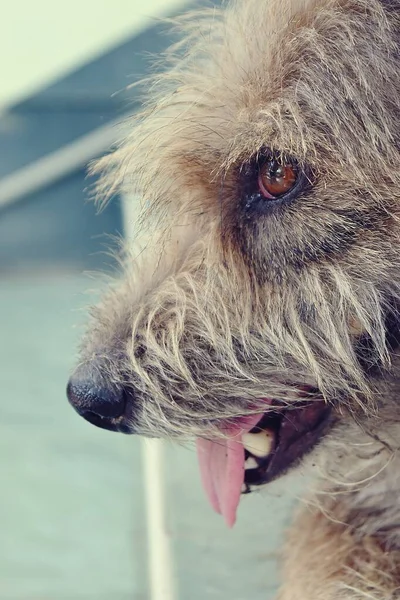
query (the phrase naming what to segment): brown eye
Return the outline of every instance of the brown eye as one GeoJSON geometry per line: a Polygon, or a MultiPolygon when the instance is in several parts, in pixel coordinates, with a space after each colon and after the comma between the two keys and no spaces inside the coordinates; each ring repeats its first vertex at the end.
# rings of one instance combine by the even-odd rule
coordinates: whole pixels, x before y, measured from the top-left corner
{"type": "Polygon", "coordinates": [[[281,161],[273,158],[266,161],[260,168],[258,178],[259,189],[266,199],[275,199],[287,193],[295,186],[298,174],[297,167],[289,162],[281,161]]]}

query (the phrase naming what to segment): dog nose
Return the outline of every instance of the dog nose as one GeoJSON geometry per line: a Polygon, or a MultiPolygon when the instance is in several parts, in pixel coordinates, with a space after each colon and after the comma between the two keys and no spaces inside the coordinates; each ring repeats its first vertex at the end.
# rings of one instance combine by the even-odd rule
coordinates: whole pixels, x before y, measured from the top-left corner
{"type": "Polygon", "coordinates": [[[126,400],[124,390],[114,385],[108,384],[97,370],[93,373],[92,369],[87,366],[82,366],[77,369],[68,382],[67,391],[67,396],[70,403],[80,415],[93,424],[106,429],[116,430],[117,428],[112,420],[124,415],[126,404],[126,400]]]}
{"type": "Polygon", "coordinates": [[[76,382],[71,378],[67,387],[67,395],[70,402],[75,409],[83,416],[88,412],[92,413],[98,416],[106,418],[115,418],[119,417],[124,413],[125,403],[123,392],[102,387],[98,387],[88,383],[76,382]]]}

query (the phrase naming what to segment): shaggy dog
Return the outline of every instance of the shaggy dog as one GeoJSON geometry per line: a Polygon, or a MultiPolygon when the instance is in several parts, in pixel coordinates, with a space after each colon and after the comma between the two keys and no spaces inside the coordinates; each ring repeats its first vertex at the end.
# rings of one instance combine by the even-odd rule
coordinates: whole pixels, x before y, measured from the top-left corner
{"type": "Polygon", "coordinates": [[[237,0],[220,10],[201,11],[181,20],[186,35],[166,56],[166,71],[147,82],[148,100],[124,141],[94,167],[102,175],[98,189],[103,198],[121,191],[138,194],[143,201],[141,229],[145,241],[143,249],[126,258],[122,281],[114,285],[93,312],[78,366],[68,385],[69,400],[85,419],[103,428],[127,433],[183,439],[196,437],[202,481],[212,506],[232,526],[241,494],[272,481],[298,465],[318,473],[317,491],[296,517],[284,555],[282,600],[393,600],[400,597],[400,354],[400,157],[399,0],[237,0]]]}

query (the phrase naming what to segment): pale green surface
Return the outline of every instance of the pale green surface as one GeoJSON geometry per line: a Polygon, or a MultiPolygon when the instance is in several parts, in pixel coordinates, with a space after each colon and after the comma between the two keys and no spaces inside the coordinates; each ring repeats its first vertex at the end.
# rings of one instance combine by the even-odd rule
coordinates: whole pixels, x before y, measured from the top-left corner
{"type": "Polygon", "coordinates": [[[1,488],[1,544],[0,576],[2,600],[62,600],[71,599],[122,600],[146,598],[145,559],[141,468],[138,440],[105,432],[91,426],[77,416],[65,400],[65,387],[79,331],[73,329],[73,324],[82,320],[82,316],[71,308],[81,306],[87,300],[78,295],[89,282],[67,276],[47,281],[7,281],[0,284],[0,306],[2,343],[0,347],[0,381],[2,393],[0,429],[2,483],[1,488]]]}
{"type": "MultiPolygon", "coordinates": [[[[85,315],[77,310],[89,300],[81,292],[92,284],[87,278],[67,275],[42,279],[0,281],[1,343],[0,347],[2,400],[0,408],[1,507],[0,600],[142,600],[147,598],[145,509],[139,439],[115,434],[95,428],[76,415],[65,399],[65,386],[81,330],[72,326],[82,322],[85,315]]],[[[168,507],[167,512],[177,575],[180,600],[267,600],[272,597],[277,578],[274,556],[284,523],[288,520],[288,499],[275,489],[244,498],[240,507],[238,523],[233,530],[226,529],[220,517],[212,513],[201,490],[194,450],[167,446],[165,454],[168,507]]]]}

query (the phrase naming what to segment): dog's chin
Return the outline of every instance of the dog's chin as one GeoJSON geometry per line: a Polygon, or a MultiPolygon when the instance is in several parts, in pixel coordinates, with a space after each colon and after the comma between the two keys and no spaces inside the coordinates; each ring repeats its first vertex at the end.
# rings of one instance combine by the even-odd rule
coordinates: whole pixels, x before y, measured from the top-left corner
{"type": "Polygon", "coordinates": [[[297,466],[302,460],[316,445],[332,425],[333,421],[331,407],[321,399],[316,399],[312,401],[296,404],[296,406],[277,411],[270,410],[264,414],[255,427],[243,436],[243,442],[245,449],[245,468],[243,493],[249,493],[253,486],[258,486],[266,484],[283,475],[290,469],[297,466]]]}

